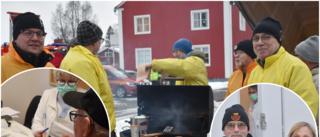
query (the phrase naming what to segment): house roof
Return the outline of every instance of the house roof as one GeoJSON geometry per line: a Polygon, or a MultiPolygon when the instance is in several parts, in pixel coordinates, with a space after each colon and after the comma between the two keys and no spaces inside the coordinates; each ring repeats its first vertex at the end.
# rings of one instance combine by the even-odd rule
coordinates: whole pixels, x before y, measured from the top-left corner
{"type": "Polygon", "coordinates": [[[101,47],[98,52],[97,54],[101,54],[100,53],[105,51],[109,49],[109,50],[113,50],[118,53],[119,53],[120,50],[119,47],[111,47],[101,46],[101,47]]]}
{"type": "Polygon", "coordinates": [[[303,1],[285,1],[281,2],[275,1],[241,1],[239,2],[235,2],[236,6],[238,7],[242,14],[246,19],[251,28],[253,29],[260,19],[264,17],[271,16],[274,18],[279,20],[283,28],[282,40],[283,40],[282,44],[289,53],[294,54],[294,47],[302,41],[313,35],[319,35],[319,1],[311,1],[307,2],[303,1]]]}

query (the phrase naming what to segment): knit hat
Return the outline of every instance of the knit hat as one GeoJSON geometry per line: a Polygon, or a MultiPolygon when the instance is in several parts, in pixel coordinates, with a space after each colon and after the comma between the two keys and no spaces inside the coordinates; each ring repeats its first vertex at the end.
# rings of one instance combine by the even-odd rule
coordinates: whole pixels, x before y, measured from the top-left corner
{"type": "Polygon", "coordinates": [[[315,63],[319,63],[319,36],[315,35],[311,36],[307,39],[301,42],[296,46],[295,50],[294,50],[296,54],[305,60],[309,62],[315,63]]]}
{"type": "Polygon", "coordinates": [[[187,40],[189,39],[182,38],[180,39],[174,43],[173,48],[173,50],[177,49],[182,51],[186,53],[186,54],[192,51],[192,45],[191,41],[187,40]]]}
{"type": "Polygon", "coordinates": [[[257,33],[265,33],[273,35],[278,41],[280,44],[281,46],[281,41],[282,27],[279,20],[277,20],[271,17],[266,17],[262,19],[261,19],[256,26],[253,31],[253,36],[257,33]]]}
{"type": "Polygon", "coordinates": [[[69,105],[73,107],[78,109],[85,110],[90,117],[97,123],[101,126],[109,130],[109,122],[105,108],[103,105],[103,102],[100,101],[100,99],[96,93],[90,88],[86,93],[78,92],[74,91],[70,91],[66,93],[63,97],[64,102],[69,105]]]}
{"type": "Polygon", "coordinates": [[[247,115],[243,107],[239,104],[236,104],[226,109],[225,112],[222,122],[222,130],[224,130],[225,125],[230,121],[241,121],[245,123],[246,123],[246,124],[248,128],[248,132],[250,129],[249,124],[249,120],[247,115]]]}
{"type": "Polygon", "coordinates": [[[83,21],[78,25],[77,30],[77,36],[78,42],[79,42],[84,46],[86,46],[92,44],[96,42],[102,38],[102,33],[103,35],[101,28],[95,24],[89,21],[83,21]]]}
{"type": "Polygon", "coordinates": [[[250,40],[246,40],[239,42],[236,46],[235,44],[234,51],[235,53],[238,49],[239,50],[243,51],[253,59],[256,58],[256,54],[254,53],[252,41],[250,40]]]}
{"type": "Polygon", "coordinates": [[[42,21],[38,16],[33,13],[29,12],[28,12],[17,15],[13,20],[13,39],[16,40],[21,31],[31,28],[36,28],[42,30],[45,34],[43,22],[42,21]]]}

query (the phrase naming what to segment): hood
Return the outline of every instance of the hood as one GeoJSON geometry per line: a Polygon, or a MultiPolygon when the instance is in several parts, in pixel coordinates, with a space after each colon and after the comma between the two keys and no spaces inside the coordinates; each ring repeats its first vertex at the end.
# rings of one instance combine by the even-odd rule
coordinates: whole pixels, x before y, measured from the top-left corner
{"type": "Polygon", "coordinates": [[[190,56],[196,56],[200,58],[205,62],[205,54],[201,51],[197,50],[193,50],[190,56]]]}

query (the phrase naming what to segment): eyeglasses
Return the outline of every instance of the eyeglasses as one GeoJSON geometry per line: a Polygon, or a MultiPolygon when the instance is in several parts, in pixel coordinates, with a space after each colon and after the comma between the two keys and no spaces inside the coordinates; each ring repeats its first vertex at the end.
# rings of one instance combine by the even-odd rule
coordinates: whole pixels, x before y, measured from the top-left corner
{"type": "Polygon", "coordinates": [[[258,36],[254,36],[252,40],[254,44],[255,43],[258,43],[259,39],[261,39],[261,41],[265,43],[266,42],[268,42],[271,37],[271,35],[264,35],[260,37],[258,36]]]}
{"type": "Polygon", "coordinates": [[[105,41],[102,37],[101,39],[101,43],[103,43],[105,41]]]}
{"type": "Polygon", "coordinates": [[[70,111],[69,113],[70,121],[76,122],[75,121],[78,116],[84,117],[88,117],[88,115],[84,115],[78,114],[78,111],[74,110],[76,111],[70,111]]]}
{"type": "Polygon", "coordinates": [[[41,31],[36,32],[29,30],[23,30],[25,31],[21,31],[24,36],[28,38],[31,38],[35,33],[37,37],[39,39],[44,39],[47,33],[45,33],[41,31]]]}
{"type": "Polygon", "coordinates": [[[71,86],[75,86],[77,83],[77,81],[69,81],[67,82],[64,80],[57,80],[57,84],[61,85],[61,86],[65,85],[65,83],[67,83],[67,85],[71,86]]]}
{"type": "Polygon", "coordinates": [[[226,126],[229,130],[234,130],[234,129],[237,124],[238,129],[242,130],[246,128],[248,126],[244,123],[236,123],[238,124],[234,123],[227,123],[226,126]]]}
{"type": "Polygon", "coordinates": [[[238,51],[240,50],[234,52],[234,56],[239,55],[240,55],[244,52],[242,51],[238,51]]]}
{"type": "Polygon", "coordinates": [[[173,50],[173,54],[178,54],[179,52],[179,50],[173,50]]]}

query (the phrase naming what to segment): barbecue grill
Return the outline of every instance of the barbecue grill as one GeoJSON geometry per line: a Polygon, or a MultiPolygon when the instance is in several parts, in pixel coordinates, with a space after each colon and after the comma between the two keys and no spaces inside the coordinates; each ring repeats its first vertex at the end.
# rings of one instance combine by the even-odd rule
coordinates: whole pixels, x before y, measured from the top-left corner
{"type": "Polygon", "coordinates": [[[162,135],[163,137],[168,136],[168,137],[175,136],[185,136],[206,137],[210,129],[211,123],[213,116],[213,94],[210,86],[180,86],[144,85],[138,85],[137,87],[138,115],[145,115],[148,120],[148,126],[147,133],[158,133],[162,132],[168,126],[173,127],[173,130],[162,135]]]}

